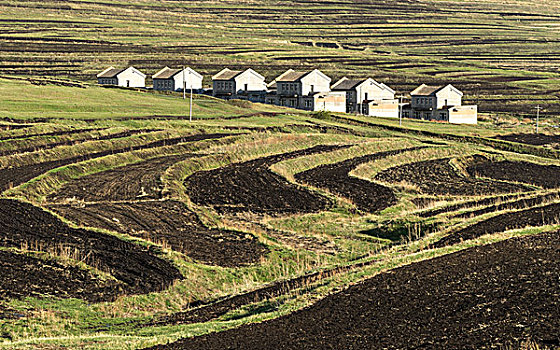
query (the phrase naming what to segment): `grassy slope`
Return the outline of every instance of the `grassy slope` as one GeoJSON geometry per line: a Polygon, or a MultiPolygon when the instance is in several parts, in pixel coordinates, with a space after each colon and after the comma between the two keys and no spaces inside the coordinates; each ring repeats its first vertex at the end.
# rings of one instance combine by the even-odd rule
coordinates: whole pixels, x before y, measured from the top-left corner
{"type": "MultiPolygon", "coordinates": [[[[0,114],[4,117],[19,119],[32,118],[64,118],[68,117],[83,119],[116,118],[161,115],[189,116],[189,100],[182,100],[179,94],[171,95],[156,94],[141,92],[133,92],[120,89],[109,89],[93,86],[83,89],[51,85],[47,88],[22,81],[0,79],[0,96],[2,96],[2,103],[0,107],[0,114]]],[[[194,95],[193,106],[193,113],[196,118],[204,118],[226,116],[236,116],[254,113],[265,110],[273,112],[275,108],[254,105],[247,108],[242,108],[226,102],[202,95],[194,95]]]]}
{"type": "Polygon", "coordinates": [[[188,64],[205,74],[207,83],[211,75],[224,67],[252,67],[271,79],[287,68],[307,69],[317,66],[336,79],[344,75],[359,76],[372,76],[402,92],[409,92],[419,83],[453,83],[466,91],[468,102],[478,103],[484,112],[505,112],[531,116],[537,103],[545,106],[544,114],[557,116],[560,110],[557,94],[560,90],[559,57],[560,35],[558,31],[560,2],[555,0],[540,4],[528,0],[484,1],[427,0],[419,2],[351,1],[326,0],[322,2],[257,0],[235,1],[231,0],[178,2],[137,0],[110,2],[78,0],[62,3],[58,1],[25,1],[4,0],[0,2],[1,35],[0,73],[64,77],[92,81],[96,72],[110,64],[120,66],[132,64],[152,75],[164,65],[177,66],[188,64]]]}

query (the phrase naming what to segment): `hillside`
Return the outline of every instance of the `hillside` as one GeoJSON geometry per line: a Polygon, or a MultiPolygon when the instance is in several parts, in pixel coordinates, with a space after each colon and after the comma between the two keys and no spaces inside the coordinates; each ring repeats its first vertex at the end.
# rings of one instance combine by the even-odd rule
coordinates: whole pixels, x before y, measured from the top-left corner
{"type": "Polygon", "coordinates": [[[91,0],[53,1],[25,1],[3,0],[0,4],[0,74],[46,76],[92,81],[95,73],[109,65],[122,66],[133,65],[151,75],[164,66],[191,66],[205,75],[206,79],[226,66],[234,68],[252,67],[270,80],[288,68],[320,68],[335,79],[345,76],[371,76],[405,94],[421,83],[435,84],[452,83],[466,92],[467,103],[477,103],[485,113],[508,113],[520,116],[533,116],[537,105],[544,106],[544,115],[556,117],[559,113],[560,65],[559,1],[534,2],[529,0],[479,1],[423,0],[419,1],[343,0],[305,1],[234,1],[230,0],[158,1],[137,0],[104,2],[91,0]]]}
{"type": "Polygon", "coordinates": [[[68,348],[73,349],[139,349],[157,346],[172,348],[255,348],[270,347],[257,335],[269,332],[286,348],[322,348],[324,336],[343,347],[366,349],[383,344],[435,344],[433,348],[467,344],[495,346],[533,342],[544,348],[557,344],[558,265],[553,253],[558,250],[560,167],[559,138],[553,127],[543,126],[543,135],[535,136],[530,125],[498,125],[488,120],[475,127],[406,120],[401,127],[391,119],[309,113],[263,105],[223,101],[196,96],[191,123],[182,96],[95,87],[79,88],[0,78],[0,349],[68,348]],[[282,332],[285,320],[311,331],[282,332]],[[393,323],[382,315],[404,315],[411,321],[393,323]],[[447,335],[432,331],[437,325],[450,330],[447,335]]]}

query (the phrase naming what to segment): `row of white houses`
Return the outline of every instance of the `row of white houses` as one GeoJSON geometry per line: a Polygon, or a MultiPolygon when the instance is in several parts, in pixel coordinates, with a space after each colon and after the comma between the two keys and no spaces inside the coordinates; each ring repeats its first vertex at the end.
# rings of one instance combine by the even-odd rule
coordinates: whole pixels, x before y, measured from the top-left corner
{"type": "MultiPolygon", "coordinates": [[[[462,105],[463,93],[452,85],[436,86],[421,85],[410,93],[411,103],[401,103],[395,96],[395,91],[383,83],[379,83],[372,78],[356,79],[343,78],[333,84],[331,78],[318,70],[300,71],[288,70],[267,84],[265,77],[251,69],[239,71],[226,68],[212,77],[213,86],[211,92],[213,96],[224,99],[240,99],[313,111],[343,112],[370,116],[395,118],[399,117],[447,121],[451,123],[477,124],[477,105],[466,106],[462,105]]],[[[203,92],[203,76],[190,68],[176,69],[166,67],[152,76],[154,90],[163,91],[180,91],[184,89],[194,90],[198,93],[203,92]]],[[[146,75],[133,67],[122,69],[110,67],[97,75],[98,83],[102,85],[111,85],[125,87],[145,87],[146,75]]]]}

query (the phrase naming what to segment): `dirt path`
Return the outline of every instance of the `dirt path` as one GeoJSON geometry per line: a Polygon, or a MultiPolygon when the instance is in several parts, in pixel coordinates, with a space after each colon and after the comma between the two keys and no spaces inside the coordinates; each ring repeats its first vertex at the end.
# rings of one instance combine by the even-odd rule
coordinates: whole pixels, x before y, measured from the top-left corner
{"type": "Polygon", "coordinates": [[[324,165],[296,174],[295,178],[300,181],[316,187],[326,189],[335,194],[342,196],[351,200],[359,210],[371,213],[380,211],[393,205],[397,202],[397,198],[394,192],[391,188],[351,176],[348,174],[357,167],[362,164],[404,152],[417,150],[425,147],[414,147],[405,149],[382,152],[350,159],[337,163],[324,165]]]}
{"type": "Polygon", "coordinates": [[[317,212],[328,208],[331,204],[330,200],[322,196],[290,182],[268,169],[271,165],[284,160],[315,154],[333,151],[350,146],[344,145],[321,145],[310,148],[296,151],[257,159],[251,161],[229,165],[218,169],[198,172],[188,177],[185,181],[187,193],[192,201],[198,205],[207,206],[213,206],[218,212],[250,212],[276,214],[317,212]]]}
{"type": "Polygon", "coordinates": [[[379,275],[326,298],[307,308],[274,320],[242,326],[236,329],[205,335],[151,348],[158,349],[360,349],[487,349],[518,343],[529,338],[541,344],[560,345],[560,284],[560,260],[556,258],[560,249],[560,233],[555,233],[512,239],[490,245],[472,248],[456,253],[402,267],[379,275]]]}
{"type": "Polygon", "coordinates": [[[161,181],[162,174],[171,166],[181,161],[196,156],[191,154],[176,155],[159,157],[133,164],[127,165],[110,170],[81,177],[67,183],[55,192],[46,197],[51,201],[78,200],[90,202],[97,201],[119,201],[143,199],[158,199],[162,198],[163,185],[161,181]]]}
{"type": "Polygon", "coordinates": [[[208,264],[229,267],[239,266],[258,262],[269,251],[255,236],[242,232],[209,228],[202,223],[196,214],[191,211],[182,203],[174,201],[146,201],[148,202],[97,203],[83,206],[61,205],[50,206],[49,208],[75,223],[82,225],[110,230],[143,238],[158,244],[163,244],[196,260],[208,264]]]}
{"type": "Polygon", "coordinates": [[[476,238],[486,234],[496,233],[514,229],[519,229],[527,227],[537,227],[552,224],[558,224],[560,221],[560,203],[555,203],[544,206],[532,208],[514,212],[505,213],[479,222],[453,233],[452,233],[433,244],[433,247],[442,247],[455,244],[462,241],[476,238]]]}
{"type": "Polygon", "coordinates": [[[421,193],[436,195],[469,195],[471,196],[528,191],[531,189],[525,186],[489,180],[483,180],[470,177],[466,177],[456,171],[450,163],[451,158],[446,158],[412,163],[387,169],[379,173],[375,176],[375,180],[390,183],[395,183],[404,182],[416,186],[421,193]]]}
{"type": "Polygon", "coordinates": [[[5,199],[0,199],[0,246],[20,248],[25,247],[37,251],[46,251],[58,255],[66,255],[111,274],[124,284],[124,290],[131,294],[142,294],[162,290],[170,286],[173,281],[182,277],[178,270],[170,263],[153,255],[149,250],[136,244],[124,241],[113,236],[83,229],[75,229],[70,227],[51,214],[39,208],[26,203],[5,199]]]}

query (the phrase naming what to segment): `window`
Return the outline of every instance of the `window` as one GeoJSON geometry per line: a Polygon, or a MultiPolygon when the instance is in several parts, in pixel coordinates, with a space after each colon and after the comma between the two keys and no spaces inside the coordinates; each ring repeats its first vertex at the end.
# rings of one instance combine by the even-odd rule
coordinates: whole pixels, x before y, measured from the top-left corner
{"type": "Polygon", "coordinates": [[[248,84],[244,84],[244,90],[247,91],[248,91],[248,84]]]}
{"type": "Polygon", "coordinates": [[[314,85],[311,85],[310,88],[310,92],[314,92],[314,85]]]}
{"type": "Polygon", "coordinates": [[[365,93],[365,98],[363,99],[368,100],[368,93],[365,93]]]}

